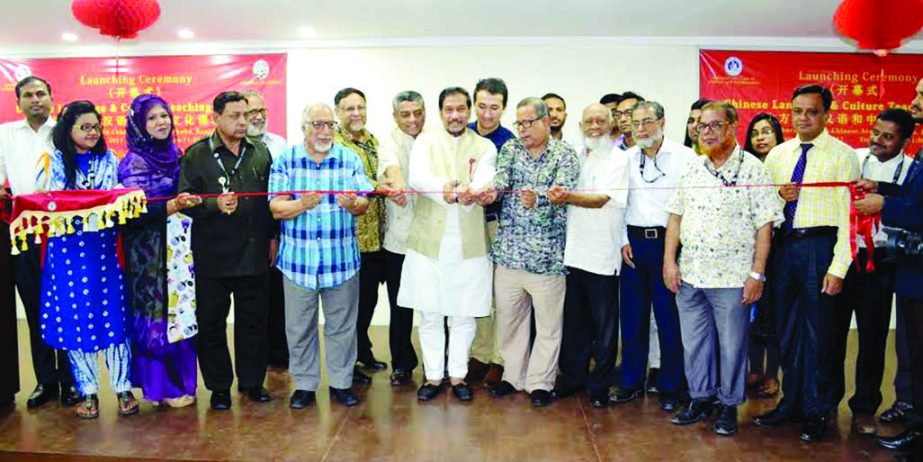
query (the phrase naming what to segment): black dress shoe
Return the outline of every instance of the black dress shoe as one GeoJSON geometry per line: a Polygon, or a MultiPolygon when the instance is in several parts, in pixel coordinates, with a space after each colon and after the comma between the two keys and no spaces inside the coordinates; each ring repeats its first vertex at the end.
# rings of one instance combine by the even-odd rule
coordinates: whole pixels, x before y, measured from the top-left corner
{"type": "Polygon", "coordinates": [[[496,398],[498,398],[510,395],[518,391],[509,382],[505,381],[501,381],[498,385],[494,386],[488,388],[490,395],[496,398]]]}
{"type": "Polygon", "coordinates": [[[589,393],[589,402],[592,407],[597,408],[606,408],[609,404],[609,396],[607,390],[602,390],[604,391],[592,392],[589,393]]]}
{"type": "Polygon", "coordinates": [[[33,408],[38,407],[58,397],[58,388],[57,384],[47,385],[38,384],[27,400],[27,408],[33,408]]]}
{"type": "Polygon", "coordinates": [[[211,408],[215,410],[229,410],[231,407],[231,398],[230,391],[226,390],[220,391],[213,391],[210,400],[211,408]]]}
{"type": "Polygon", "coordinates": [[[757,426],[767,428],[774,428],[796,421],[790,417],[789,413],[776,408],[768,412],[757,416],[753,419],[753,423],[757,426]]]}
{"type": "Polygon", "coordinates": [[[293,409],[302,409],[309,406],[315,402],[315,391],[299,390],[295,390],[290,399],[289,407],[293,409]]]}
{"type": "Polygon", "coordinates": [[[879,417],[879,421],[886,423],[904,423],[908,418],[908,413],[913,410],[913,405],[909,403],[901,401],[896,401],[893,405],[882,413],[879,417]]]}
{"type": "Polygon", "coordinates": [[[61,384],[60,404],[65,407],[73,407],[81,401],[82,397],[73,385],[61,384]]]}
{"type": "Polygon", "coordinates": [[[880,437],[876,438],[877,444],[882,447],[894,450],[902,450],[908,447],[912,444],[920,444],[923,439],[920,435],[923,435],[923,426],[914,426],[895,436],[889,437],[880,437]]]}
{"type": "Polygon", "coordinates": [[[730,436],[738,432],[737,413],[737,406],[720,405],[717,418],[713,428],[716,434],[723,436],[730,436]]]}
{"type": "Polygon", "coordinates": [[[822,439],[826,433],[827,425],[827,417],[815,415],[807,416],[806,421],[802,427],[801,434],[801,440],[808,442],[816,442],[822,439]]]}
{"type": "Polygon", "coordinates": [[[418,390],[417,394],[418,400],[423,401],[430,401],[441,393],[444,387],[442,383],[435,385],[428,382],[422,385],[418,390]]]}
{"type": "Polygon", "coordinates": [[[671,422],[676,425],[689,425],[700,421],[711,415],[714,409],[714,398],[704,398],[702,399],[694,399],[689,403],[688,407],[671,419],[671,422]]]}
{"type": "Polygon", "coordinates": [[[395,369],[390,377],[390,384],[393,386],[398,386],[406,384],[411,382],[412,378],[412,372],[408,370],[402,369],[395,369]]]}
{"type": "Polygon", "coordinates": [[[561,399],[569,397],[580,393],[586,390],[586,387],[582,385],[574,386],[559,385],[553,388],[551,392],[551,397],[554,399],[561,399]]]}
{"type": "Polygon", "coordinates": [[[363,369],[369,370],[375,372],[381,371],[387,369],[387,364],[381,361],[372,358],[367,360],[359,360],[357,361],[363,369]]]}
{"type": "Polygon", "coordinates": [[[611,404],[622,404],[630,402],[642,396],[644,389],[639,387],[640,388],[636,388],[621,390],[619,390],[608,398],[611,404]]]}
{"type": "Polygon", "coordinates": [[[251,401],[258,403],[265,403],[271,401],[271,395],[265,387],[260,386],[242,390],[243,394],[251,401]]]}
{"type": "Polygon", "coordinates": [[[459,401],[466,402],[472,401],[473,397],[473,391],[471,387],[466,383],[461,383],[452,386],[452,391],[454,395],[459,401]]]}
{"type": "Polygon", "coordinates": [[[354,370],[352,381],[353,383],[358,384],[367,385],[372,383],[371,377],[365,374],[356,367],[354,370]]]}
{"type": "Polygon", "coordinates": [[[351,389],[339,389],[330,387],[331,397],[336,401],[345,406],[350,407],[357,405],[359,403],[359,399],[356,396],[351,389]]]}
{"type": "Polygon", "coordinates": [[[549,404],[551,399],[550,392],[546,390],[539,389],[533,390],[530,394],[531,402],[534,407],[543,407],[549,404]]]}

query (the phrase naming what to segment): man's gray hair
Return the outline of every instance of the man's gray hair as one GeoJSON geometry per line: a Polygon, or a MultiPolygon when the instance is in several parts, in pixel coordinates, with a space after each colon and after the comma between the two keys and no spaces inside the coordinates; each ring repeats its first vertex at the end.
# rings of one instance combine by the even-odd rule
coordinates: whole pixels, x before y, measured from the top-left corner
{"type": "Polygon", "coordinates": [[[265,97],[258,91],[254,89],[250,89],[240,92],[248,99],[253,96],[259,97],[261,99],[265,100],[265,97]]]}
{"type": "Polygon", "coordinates": [[[542,118],[548,116],[549,112],[547,104],[541,99],[537,97],[527,97],[520,101],[517,105],[517,109],[527,106],[532,106],[536,114],[536,118],[542,118]]]}
{"type": "Polygon", "coordinates": [[[653,111],[658,119],[664,118],[664,110],[663,106],[659,103],[655,101],[646,100],[648,101],[640,101],[634,105],[631,109],[632,116],[635,111],[642,109],[648,109],[653,111]]]}
{"type": "Polygon", "coordinates": [[[311,117],[311,113],[318,109],[326,109],[333,114],[334,112],[332,108],[327,104],[319,102],[315,102],[307,105],[302,113],[302,127],[303,127],[312,121],[311,117]]]}
{"type": "Polygon", "coordinates": [[[417,92],[412,90],[407,91],[403,91],[397,94],[394,98],[392,102],[393,110],[397,112],[401,103],[410,102],[419,103],[425,111],[425,106],[424,101],[422,95],[417,92]]]}

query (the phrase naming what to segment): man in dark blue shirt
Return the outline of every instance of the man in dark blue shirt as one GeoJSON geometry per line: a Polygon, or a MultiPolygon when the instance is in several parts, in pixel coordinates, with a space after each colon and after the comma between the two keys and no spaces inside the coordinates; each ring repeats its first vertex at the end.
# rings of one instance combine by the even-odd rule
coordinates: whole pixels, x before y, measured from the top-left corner
{"type": "MultiPolygon", "coordinates": [[[[478,82],[474,90],[474,104],[477,120],[468,124],[469,128],[493,142],[498,152],[507,141],[516,137],[512,132],[500,124],[508,99],[508,92],[505,82],[498,78],[485,78],[478,82]]],[[[495,337],[494,317],[493,312],[490,316],[477,319],[477,334],[472,346],[468,380],[479,380],[483,378],[487,386],[498,385],[502,378],[503,367],[495,337]]],[[[502,199],[502,195],[497,201],[484,207],[490,241],[492,242],[498,228],[498,220],[502,199]]]]}
{"type": "MultiPolygon", "coordinates": [[[[923,407],[923,258],[916,256],[902,261],[897,273],[895,289],[898,299],[898,309],[902,311],[909,348],[914,411],[910,417],[911,423],[905,432],[892,437],[878,437],[878,444],[883,447],[905,451],[912,456],[923,453],[923,416],[920,412],[923,407]]],[[[903,229],[917,235],[923,234],[923,157],[920,149],[914,159],[902,185],[860,179],[858,186],[878,194],[870,194],[854,203],[856,210],[864,215],[880,212],[883,226],[903,229]]],[[[917,84],[918,96],[912,103],[917,106],[912,112],[915,117],[920,117],[919,105],[923,88],[923,78],[917,84]]]]}

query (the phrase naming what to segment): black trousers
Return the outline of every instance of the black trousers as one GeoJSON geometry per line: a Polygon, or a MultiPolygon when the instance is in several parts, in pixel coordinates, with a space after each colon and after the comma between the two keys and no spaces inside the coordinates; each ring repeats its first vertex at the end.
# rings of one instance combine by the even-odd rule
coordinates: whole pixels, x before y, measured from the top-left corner
{"type": "Polygon", "coordinates": [[[832,380],[831,409],[835,409],[845,394],[845,376],[846,346],[852,318],[855,312],[858,334],[858,352],[855,371],[855,391],[848,404],[853,414],[874,415],[882,401],[881,388],[885,363],[885,353],[893,300],[895,278],[897,269],[895,264],[883,262],[884,256],[880,250],[875,256],[875,272],[865,272],[865,266],[868,256],[864,248],[859,250],[857,260],[863,270],[858,271],[854,262],[845,278],[842,292],[835,297],[834,320],[835,329],[831,367],[832,380]]]}
{"type": "Polygon", "coordinates": [[[359,300],[359,307],[357,319],[357,361],[368,364],[374,360],[371,343],[368,332],[378,299],[379,286],[386,281],[386,250],[361,253],[361,270],[359,274],[360,291],[359,300]]]}
{"type": "Polygon", "coordinates": [[[268,364],[276,367],[287,368],[289,363],[289,354],[286,334],[284,301],[283,278],[282,272],[276,266],[269,269],[268,320],[268,364]]]}
{"type": "Polygon", "coordinates": [[[833,336],[836,326],[830,320],[834,319],[834,297],[822,294],[822,284],[832,259],[836,236],[829,235],[800,238],[793,237],[785,238],[779,232],[775,240],[774,264],[776,315],[776,332],[779,339],[783,379],[782,383],[783,397],[778,406],[779,411],[787,415],[810,415],[825,416],[829,413],[832,393],[831,375],[833,336]]]}
{"type": "Polygon", "coordinates": [[[8,226],[0,221],[0,370],[4,371],[0,379],[0,406],[4,406],[13,402],[16,393],[20,390],[16,307],[15,292],[12,263],[10,253],[10,242],[8,226]]]}
{"type": "Polygon", "coordinates": [[[266,302],[268,295],[268,275],[229,277],[210,277],[200,272],[196,274],[197,318],[199,330],[197,343],[199,362],[206,388],[215,391],[225,391],[230,389],[234,376],[226,335],[226,322],[230,309],[232,294],[234,298],[234,336],[236,373],[239,388],[251,388],[261,386],[265,378],[268,358],[268,306],[266,302]]]}
{"type": "Polygon", "coordinates": [[[591,273],[580,269],[568,267],[563,317],[561,350],[559,360],[560,375],[559,384],[562,388],[571,388],[585,385],[590,393],[598,393],[606,391],[614,383],[616,358],[618,354],[619,294],[619,277],[614,275],[608,276],[591,273]],[[596,364],[590,373],[589,366],[591,357],[596,364]]]}
{"type": "Polygon", "coordinates": [[[37,382],[47,386],[57,386],[59,383],[65,387],[72,386],[73,380],[69,360],[65,350],[55,350],[47,345],[42,341],[40,325],[41,256],[40,246],[30,244],[29,249],[13,257],[13,267],[15,283],[22,301],[29,329],[30,343],[33,367],[37,382]]]}
{"type": "Polygon", "coordinates": [[[894,384],[896,401],[911,403],[913,402],[913,393],[911,360],[906,326],[905,311],[902,307],[902,298],[898,296],[897,301],[896,319],[895,340],[895,347],[897,359],[897,370],[895,375],[894,384]]]}
{"type": "Polygon", "coordinates": [[[411,371],[417,367],[418,359],[412,343],[412,334],[414,311],[409,308],[399,306],[397,301],[404,259],[404,255],[385,251],[385,277],[390,307],[389,345],[391,353],[393,370],[401,369],[411,371]]]}
{"type": "Polygon", "coordinates": [[[906,324],[906,334],[910,352],[911,366],[910,364],[913,392],[913,404],[915,411],[912,417],[916,424],[923,424],[923,388],[923,299],[901,298],[899,305],[903,313],[906,324]]]}

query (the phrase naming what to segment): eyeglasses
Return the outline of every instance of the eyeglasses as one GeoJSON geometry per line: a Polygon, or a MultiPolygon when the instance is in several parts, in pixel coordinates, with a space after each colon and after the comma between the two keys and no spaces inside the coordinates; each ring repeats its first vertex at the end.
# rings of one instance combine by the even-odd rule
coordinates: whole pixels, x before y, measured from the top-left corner
{"type": "Polygon", "coordinates": [[[264,117],[267,115],[267,110],[264,108],[260,109],[256,109],[250,110],[245,112],[245,116],[248,118],[258,115],[258,114],[264,117]]]}
{"type": "Polygon", "coordinates": [[[611,112],[613,118],[617,119],[623,116],[629,116],[629,118],[631,114],[631,110],[619,111],[615,109],[614,108],[611,112]]]}
{"type": "Polygon", "coordinates": [[[521,121],[517,121],[513,123],[513,125],[516,129],[520,130],[524,129],[528,129],[532,127],[533,123],[540,119],[541,118],[537,118],[533,119],[526,119],[521,121]]]}
{"type": "Polygon", "coordinates": [[[95,132],[101,133],[102,132],[102,128],[100,124],[83,124],[79,126],[79,130],[84,133],[88,133],[92,131],[97,131],[95,132]]]}
{"type": "Polygon", "coordinates": [[[707,124],[703,123],[698,124],[695,128],[697,133],[705,133],[709,129],[716,131],[721,129],[729,124],[723,121],[713,121],[707,124]]]}
{"type": "Polygon", "coordinates": [[[335,130],[338,126],[338,122],[334,121],[311,121],[310,124],[314,129],[319,130],[326,128],[331,130],[335,130]]]}
{"type": "Polygon", "coordinates": [[[647,128],[654,126],[660,119],[658,118],[649,118],[639,121],[633,121],[631,124],[632,128],[637,129],[642,127],[647,128]]]}
{"type": "Polygon", "coordinates": [[[751,137],[766,136],[770,136],[774,135],[774,133],[773,129],[769,128],[765,128],[759,131],[755,130],[751,131],[750,135],[751,137]]]}

